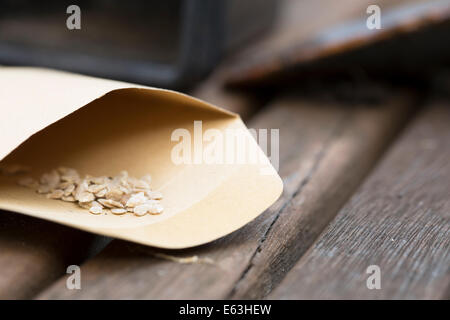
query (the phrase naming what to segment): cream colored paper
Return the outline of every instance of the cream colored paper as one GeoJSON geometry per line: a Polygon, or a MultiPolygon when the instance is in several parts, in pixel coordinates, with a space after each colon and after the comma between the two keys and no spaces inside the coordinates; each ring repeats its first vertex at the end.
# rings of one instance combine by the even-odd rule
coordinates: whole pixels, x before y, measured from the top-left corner
{"type": "MultiPolygon", "coordinates": [[[[42,173],[62,165],[75,168],[82,174],[101,175],[115,175],[123,169],[138,177],[150,172],[153,179],[152,187],[164,194],[163,204],[165,209],[161,215],[140,217],[129,214],[123,216],[107,215],[94,215],[72,203],[49,199],[17,184],[18,177],[0,177],[0,208],[56,222],[91,232],[153,246],[167,248],[184,248],[203,244],[230,233],[248,223],[276,201],[282,191],[282,181],[258,147],[263,162],[239,164],[175,164],[171,159],[171,151],[177,142],[171,141],[171,133],[178,128],[187,128],[194,138],[193,127],[194,121],[203,120],[203,130],[214,128],[224,132],[228,129],[246,129],[238,116],[194,98],[172,91],[36,68],[0,67],[0,159],[2,164],[20,164],[30,166],[36,179],[42,173]],[[267,174],[262,174],[263,166],[267,174]]],[[[247,130],[243,130],[246,141],[252,145],[257,145],[247,130]]]]}

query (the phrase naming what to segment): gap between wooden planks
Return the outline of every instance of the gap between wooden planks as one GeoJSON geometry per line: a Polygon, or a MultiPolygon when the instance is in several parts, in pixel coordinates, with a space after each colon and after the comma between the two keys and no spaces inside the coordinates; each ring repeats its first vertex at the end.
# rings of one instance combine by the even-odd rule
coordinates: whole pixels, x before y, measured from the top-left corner
{"type": "Polygon", "coordinates": [[[280,128],[280,173],[284,180],[285,190],[279,201],[258,218],[240,230],[213,243],[188,250],[168,251],[157,251],[169,255],[183,257],[195,255],[214,263],[183,264],[154,257],[153,253],[144,247],[121,241],[114,241],[101,253],[81,266],[82,290],[66,290],[65,276],[36,297],[40,299],[115,299],[180,299],[261,298],[268,294],[298,259],[306,251],[353,192],[371,168],[394,135],[403,125],[413,110],[413,103],[410,94],[388,94],[380,105],[348,105],[342,103],[307,100],[293,96],[285,96],[280,98],[252,120],[248,127],[259,128],[280,128]]]}
{"type": "Polygon", "coordinates": [[[447,299],[450,283],[450,101],[429,103],[425,109],[391,148],[387,155],[376,169],[307,253],[300,260],[269,298],[276,299],[447,299]],[[381,289],[368,290],[366,282],[369,275],[365,272],[370,265],[380,266],[381,276],[381,289]]]}

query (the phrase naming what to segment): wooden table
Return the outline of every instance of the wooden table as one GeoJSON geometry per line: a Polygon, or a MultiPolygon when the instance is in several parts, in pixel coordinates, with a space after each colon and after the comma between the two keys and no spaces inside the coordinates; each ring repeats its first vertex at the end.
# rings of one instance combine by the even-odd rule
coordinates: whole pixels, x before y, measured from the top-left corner
{"type": "MultiPolygon", "coordinates": [[[[234,298],[305,299],[327,298],[332,299],[442,299],[450,297],[450,109],[449,88],[400,88],[382,84],[337,82],[310,93],[299,89],[277,90],[263,96],[253,96],[245,92],[231,92],[223,89],[227,69],[242,57],[238,56],[227,59],[213,74],[190,93],[224,108],[240,113],[250,128],[280,128],[280,173],[284,182],[284,191],[280,199],[263,214],[243,228],[210,244],[186,250],[160,250],[98,236],[13,213],[1,212],[0,220],[0,299],[223,299],[234,298]],[[68,290],[66,286],[66,267],[73,264],[81,265],[82,290],[68,290]],[[381,289],[368,289],[366,283],[368,277],[367,268],[372,265],[379,266],[381,273],[381,289]],[[176,258],[199,256],[197,263],[184,263],[176,258]]],[[[278,41],[283,29],[293,24],[286,11],[283,24],[260,45],[267,46],[278,41]]],[[[349,12],[328,12],[328,22],[333,24],[349,12]]],[[[319,27],[319,20],[308,29],[319,27]]]]}

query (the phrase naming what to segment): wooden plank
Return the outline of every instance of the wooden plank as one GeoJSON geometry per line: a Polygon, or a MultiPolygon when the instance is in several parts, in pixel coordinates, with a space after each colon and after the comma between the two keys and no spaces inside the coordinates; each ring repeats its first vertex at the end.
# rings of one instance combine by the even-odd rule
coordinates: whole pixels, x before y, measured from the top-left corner
{"type": "Polygon", "coordinates": [[[450,103],[446,101],[432,104],[427,107],[392,147],[387,155],[369,178],[341,211],[308,253],[304,256],[269,297],[275,299],[313,299],[320,298],[343,299],[428,299],[447,298],[450,281],[450,103]],[[381,290],[367,289],[366,280],[369,276],[366,272],[368,265],[379,265],[381,272],[381,290]]]}
{"type": "MultiPolygon", "coordinates": [[[[225,85],[237,65],[240,70],[242,65],[250,64],[257,67],[260,62],[260,56],[275,58],[280,50],[295,43],[306,41],[314,35],[333,25],[344,22],[354,17],[365,17],[365,9],[371,1],[365,0],[361,3],[355,4],[353,0],[342,0],[337,7],[332,0],[305,0],[301,1],[291,0],[280,1],[278,16],[271,31],[263,37],[254,40],[236,52],[229,55],[209,77],[190,92],[190,94],[201,99],[239,114],[246,121],[270,97],[261,96],[261,92],[229,90],[225,85]]],[[[383,2],[383,8],[389,4],[391,0],[383,2]]],[[[406,0],[395,0],[401,2],[406,0]]]]}
{"type": "Polygon", "coordinates": [[[188,250],[166,251],[146,248],[121,241],[115,241],[102,253],[82,266],[82,290],[65,290],[65,278],[61,279],[39,295],[37,299],[52,299],[71,298],[75,299],[112,298],[149,299],[246,298],[258,298],[264,296],[290,268],[320,233],[370,169],[395,132],[401,127],[406,117],[412,110],[409,96],[389,96],[379,105],[358,104],[354,106],[332,102],[307,100],[294,96],[286,96],[279,99],[250,122],[250,128],[280,128],[280,172],[286,187],[281,198],[261,216],[240,230],[213,243],[188,250]],[[178,257],[197,255],[201,261],[191,264],[182,264],[155,256],[155,252],[178,257]]]}
{"type": "MultiPolygon", "coordinates": [[[[228,56],[205,81],[189,92],[189,94],[239,114],[245,120],[249,119],[270,97],[266,91],[261,97],[261,92],[230,90],[225,87],[230,76],[235,73],[235,68],[240,69],[249,63],[256,68],[261,67],[262,57],[275,59],[280,52],[296,43],[308,42],[312,39],[330,28],[354,19],[363,19],[367,17],[366,8],[374,1],[366,0],[356,3],[352,0],[341,0],[337,6],[334,0],[305,0],[301,1],[291,0],[280,1],[278,17],[274,24],[273,30],[263,37],[253,41],[233,54],[228,56]]],[[[391,6],[412,2],[408,0],[380,0],[376,3],[381,6],[382,10],[388,10],[391,6]]],[[[414,0],[413,2],[422,2],[425,0],[414,0]]]]}
{"type": "Polygon", "coordinates": [[[449,0],[374,0],[353,1],[308,0],[304,1],[287,1],[282,11],[288,10],[285,19],[296,18],[289,24],[283,22],[284,27],[276,29],[277,37],[267,39],[243,52],[247,56],[240,58],[229,78],[229,85],[242,87],[255,86],[285,86],[294,80],[298,81],[321,75],[334,76],[363,70],[371,74],[393,73],[392,69],[409,73],[418,71],[418,65],[429,65],[437,60],[446,61],[445,49],[440,40],[448,29],[446,22],[450,20],[449,0]],[[367,29],[366,21],[369,16],[366,11],[369,5],[379,5],[381,12],[382,29],[367,29]],[[414,41],[419,43],[411,43],[410,35],[415,35],[414,41]],[[423,58],[432,55],[434,60],[423,58]]]}
{"type": "Polygon", "coordinates": [[[84,260],[102,249],[107,243],[107,238],[94,236],[94,235],[52,223],[13,213],[0,211],[0,299],[28,299],[64,274],[68,266],[72,264],[81,264],[84,260]]]}

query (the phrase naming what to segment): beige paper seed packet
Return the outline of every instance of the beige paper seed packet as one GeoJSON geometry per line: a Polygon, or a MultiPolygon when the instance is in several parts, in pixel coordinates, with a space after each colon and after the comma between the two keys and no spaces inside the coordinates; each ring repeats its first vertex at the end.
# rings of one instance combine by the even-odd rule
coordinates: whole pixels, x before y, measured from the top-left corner
{"type": "MultiPolygon", "coordinates": [[[[16,168],[14,173],[0,175],[0,209],[7,210],[59,223],[90,232],[162,248],[184,248],[203,244],[233,232],[255,218],[277,200],[282,191],[282,181],[239,117],[232,113],[186,95],[172,91],[36,68],[0,67],[0,168],[16,168]],[[52,199],[18,183],[20,179],[28,178],[41,182],[42,175],[62,166],[75,169],[82,177],[110,177],[108,184],[118,176],[125,170],[130,177],[151,176],[151,192],[162,194],[161,213],[135,215],[130,202],[126,214],[114,214],[107,208],[98,215],[99,209],[90,210],[74,202],[58,199],[59,193],[52,199]]],[[[106,196],[90,179],[84,187],[102,194],[97,200],[106,196]]],[[[140,191],[135,183],[122,190],[123,194],[140,191]]],[[[138,195],[138,199],[152,200],[138,195]]],[[[105,199],[102,203],[111,203],[105,199]]]]}

